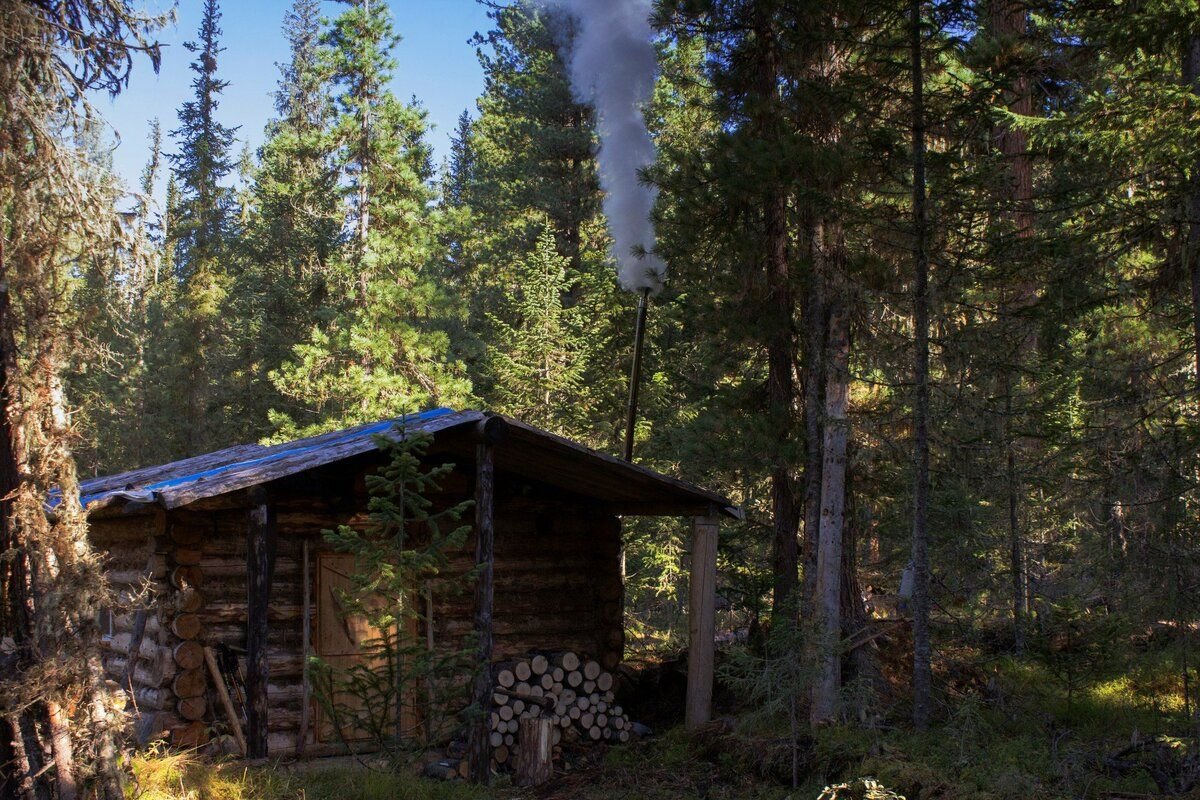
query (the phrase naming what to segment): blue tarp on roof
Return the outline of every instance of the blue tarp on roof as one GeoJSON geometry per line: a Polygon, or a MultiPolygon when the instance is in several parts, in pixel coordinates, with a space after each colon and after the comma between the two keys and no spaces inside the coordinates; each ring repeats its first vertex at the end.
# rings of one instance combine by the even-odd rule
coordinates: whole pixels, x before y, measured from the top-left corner
{"type": "MultiPolygon", "coordinates": [[[[214,494],[229,491],[259,482],[256,478],[270,468],[272,478],[287,474],[287,462],[295,462],[313,466],[312,456],[326,451],[340,458],[375,449],[374,437],[402,426],[409,430],[448,427],[429,423],[459,421],[463,423],[473,421],[480,416],[479,412],[457,412],[448,408],[437,408],[423,412],[272,446],[253,444],[237,446],[206,455],[108,477],[81,482],[81,503],[86,509],[98,508],[117,498],[147,502],[158,500],[171,507],[170,497],[173,491],[206,483],[221,487],[214,494]],[[235,480],[237,476],[244,476],[244,481],[235,480]]],[[[57,498],[51,498],[51,505],[57,505],[57,498]]]]}

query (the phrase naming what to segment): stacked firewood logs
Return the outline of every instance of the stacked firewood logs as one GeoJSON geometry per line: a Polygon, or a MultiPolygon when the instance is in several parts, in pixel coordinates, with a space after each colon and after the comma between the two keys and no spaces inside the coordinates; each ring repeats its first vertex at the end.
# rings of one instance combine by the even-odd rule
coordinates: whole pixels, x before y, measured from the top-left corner
{"type": "Polygon", "coordinates": [[[520,743],[518,733],[521,719],[546,718],[550,719],[554,758],[560,758],[563,743],[625,742],[630,739],[632,728],[629,718],[614,700],[614,674],[602,669],[600,663],[568,651],[550,654],[539,653],[520,660],[497,663],[493,668],[494,684],[490,717],[490,736],[495,767],[509,766],[516,762],[516,750],[520,743]]]}

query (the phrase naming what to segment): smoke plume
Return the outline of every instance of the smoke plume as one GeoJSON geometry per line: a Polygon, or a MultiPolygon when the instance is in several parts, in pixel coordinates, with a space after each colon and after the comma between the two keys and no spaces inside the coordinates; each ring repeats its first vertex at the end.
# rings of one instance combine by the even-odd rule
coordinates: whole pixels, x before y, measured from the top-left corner
{"type": "Polygon", "coordinates": [[[651,0],[540,0],[542,7],[566,12],[578,23],[573,40],[564,49],[573,94],[578,102],[590,105],[595,109],[600,142],[597,157],[600,183],[604,193],[603,206],[613,241],[613,252],[618,264],[620,282],[626,289],[660,291],[667,267],[653,252],[655,236],[650,216],[657,191],[639,180],[638,171],[654,163],[655,148],[645,124],[641,108],[650,100],[654,86],[656,61],[649,18],[651,0]]]}

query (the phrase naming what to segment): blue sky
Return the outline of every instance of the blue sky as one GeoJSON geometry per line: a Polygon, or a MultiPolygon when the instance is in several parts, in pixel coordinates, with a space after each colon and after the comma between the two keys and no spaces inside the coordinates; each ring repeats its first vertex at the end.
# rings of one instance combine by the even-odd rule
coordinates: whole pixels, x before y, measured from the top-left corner
{"type": "MultiPolygon", "coordinates": [[[[474,0],[389,0],[397,30],[403,38],[395,54],[398,64],[392,90],[404,101],[415,96],[429,112],[429,122],[434,126],[429,138],[438,164],[444,158],[458,116],[465,108],[474,111],[474,101],[483,89],[483,75],[469,40],[474,33],[490,28],[485,8],[474,0]]],[[[223,95],[217,115],[225,125],[239,126],[237,152],[247,140],[254,149],[262,143],[264,124],[273,116],[273,97],[279,73],[276,64],[288,60],[287,46],[280,27],[291,0],[225,0],[221,3],[224,52],[218,60],[218,74],[230,83],[223,95]]],[[[136,63],[129,87],[114,102],[103,96],[95,102],[112,129],[116,147],[113,153],[114,168],[133,187],[147,158],[148,120],[159,117],[169,153],[175,146],[166,134],[177,126],[177,107],[191,95],[190,54],[182,42],[195,39],[201,15],[202,0],[179,0],[176,24],[161,31],[158,38],[164,44],[161,72],[156,76],[145,61],[136,63]]],[[[159,0],[148,0],[148,11],[170,10],[172,4],[159,0]]],[[[322,6],[326,16],[335,16],[345,6],[325,1],[322,6]]]]}

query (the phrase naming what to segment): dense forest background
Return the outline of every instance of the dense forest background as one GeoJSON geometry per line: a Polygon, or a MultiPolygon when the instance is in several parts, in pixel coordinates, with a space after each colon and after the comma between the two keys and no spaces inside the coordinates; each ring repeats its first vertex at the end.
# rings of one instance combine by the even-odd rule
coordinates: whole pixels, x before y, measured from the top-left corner
{"type": "MultiPolygon", "coordinates": [[[[724,492],[746,509],[746,522],[723,528],[720,577],[726,624],[753,637],[823,603],[819,550],[838,553],[842,635],[852,638],[875,608],[891,602],[916,609],[916,675],[909,640],[893,640],[918,687],[917,706],[898,694],[880,712],[955,720],[967,663],[981,697],[1014,655],[1074,692],[1090,675],[1129,674],[1146,641],[1157,641],[1155,733],[1186,733],[1200,716],[1193,642],[1200,608],[1200,539],[1197,535],[1200,418],[1200,14],[1190,0],[1160,2],[663,0],[654,7],[660,75],[647,116],[659,157],[643,178],[657,188],[658,251],[670,268],[665,288],[652,299],[636,460],[724,492]],[[922,648],[933,643],[934,696],[922,700],[922,648]]],[[[141,187],[123,187],[105,171],[101,135],[80,142],[127,235],[71,264],[66,296],[73,325],[66,372],[81,475],[109,473],[255,440],[280,440],[441,405],[499,410],[611,453],[619,453],[636,296],[618,286],[596,173],[594,111],[574,100],[559,49],[573,23],[534,5],[494,4],[492,29],[475,37],[487,88],[461,118],[448,161],[433,164],[423,109],[388,92],[400,33],[385,4],[296,2],[283,23],[292,59],[281,68],[274,119],[258,152],[235,152],[235,131],[221,122],[221,29],[217,0],[205,0],[205,19],[192,44],[195,96],[153,129],[141,187]],[[167,174],[165,203],[152,189],[167,174]]],[[[665,647],[684,638],[686,530],[665,522],[627,524],[628,616],[639,647],[665,647]]],[[[880,668],[849,661],[838,687],[880,668]]],[[[868,712],[847,702],[837,714],[868,712]]]]}

